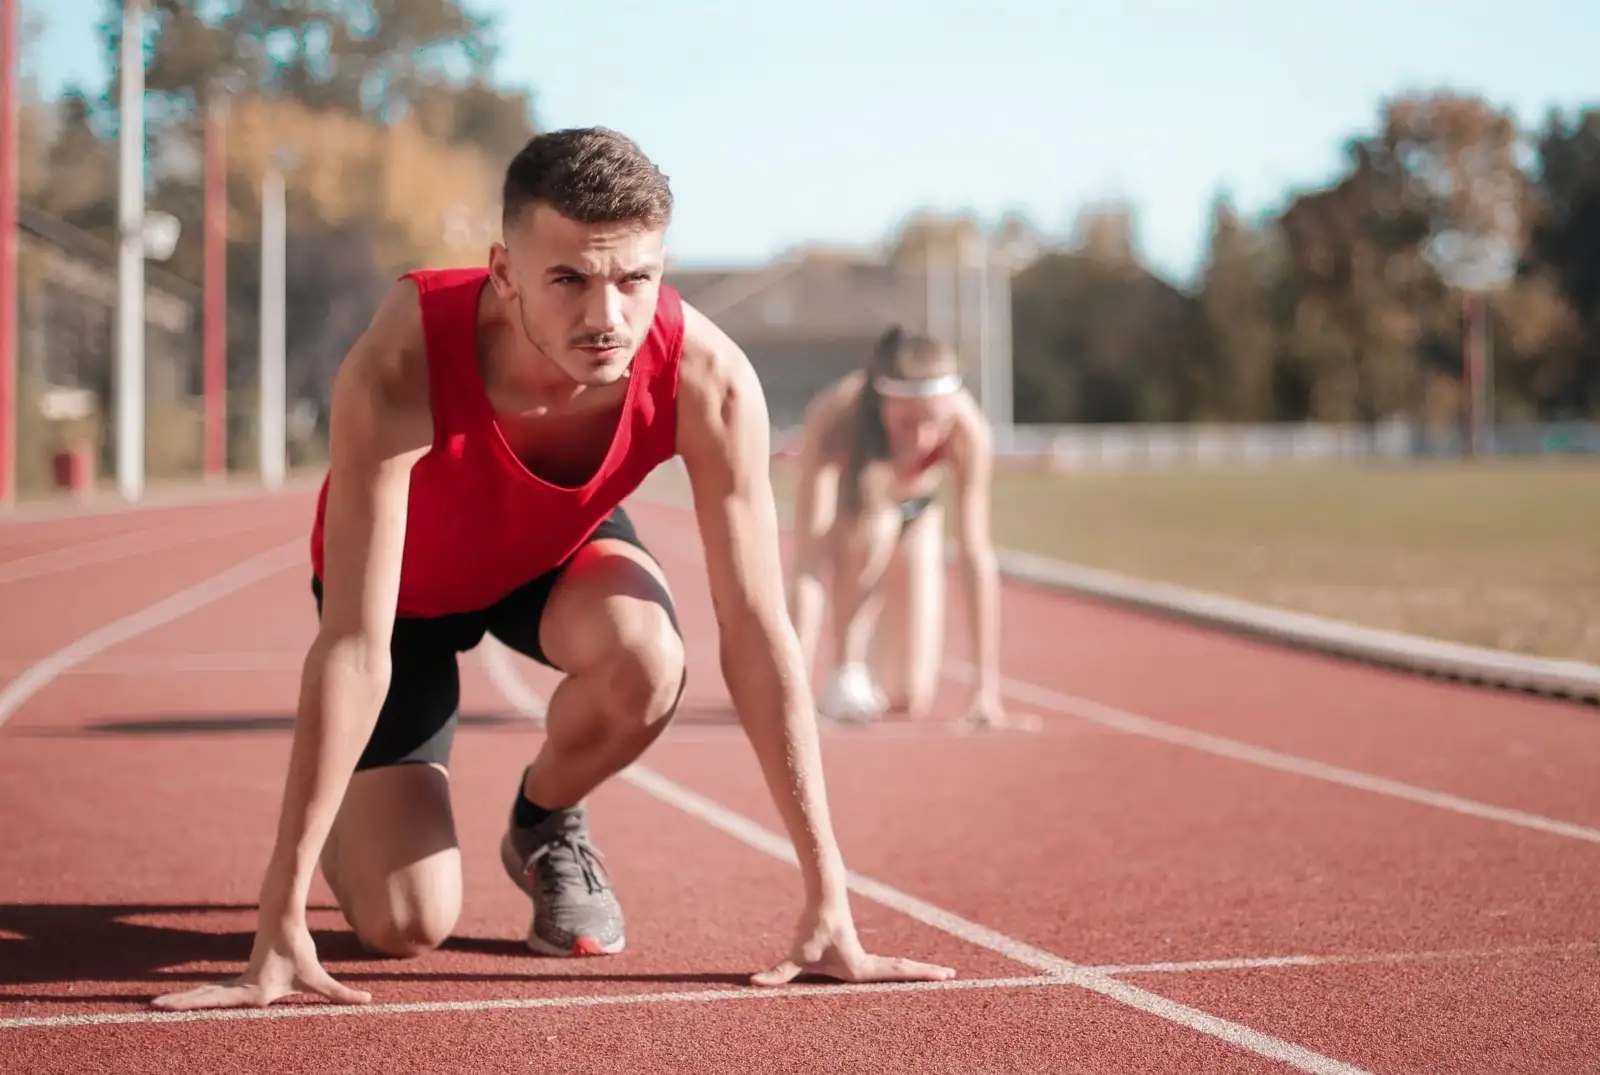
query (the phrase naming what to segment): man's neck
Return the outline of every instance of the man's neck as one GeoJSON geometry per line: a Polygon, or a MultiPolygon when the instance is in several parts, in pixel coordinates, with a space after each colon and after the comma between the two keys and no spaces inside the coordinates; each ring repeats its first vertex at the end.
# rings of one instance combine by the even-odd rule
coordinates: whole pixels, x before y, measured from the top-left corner
{"type": "Polygon", "coordinates": [[[496,300],[481,312],[480,323],[480,371],[492,399],[515,401],[517,411],[528,414],[541,413],[569,403],[585,391],[585,386],[576,382],[527,337],[514,311],[496,300]]]}

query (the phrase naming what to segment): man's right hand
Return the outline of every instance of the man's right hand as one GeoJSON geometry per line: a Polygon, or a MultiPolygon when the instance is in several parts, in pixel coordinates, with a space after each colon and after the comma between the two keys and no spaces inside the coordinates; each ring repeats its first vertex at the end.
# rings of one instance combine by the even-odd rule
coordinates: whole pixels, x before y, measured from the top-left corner
{"type": "Polygon", "coordinates": [[[266,1006],[286,996],[309,992],[339,1004],[368,1004],[372,998],[370,993],[348,987],[334,980],[320,964],[310,932],[304,920],[268,929],[264,923],[257,935],[249,966],[241,976],[228,983],[206,985],[188,991],[163,995],[152,1000],[154,1007],[170,1011],[266,1006]]]}

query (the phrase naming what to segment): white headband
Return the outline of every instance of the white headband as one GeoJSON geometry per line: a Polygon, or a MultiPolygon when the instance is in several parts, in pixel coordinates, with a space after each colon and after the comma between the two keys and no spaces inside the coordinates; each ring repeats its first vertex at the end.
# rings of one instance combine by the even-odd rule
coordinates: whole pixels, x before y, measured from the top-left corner
{"type": "Polygon", "coordinates": [[[926,398],[953,394],[963,386],[961,374],[953,372],[936,378],[917,380],[906,380],[881,375],[873,377],[873,386],[881,396],[900,398],[926,398]]]}

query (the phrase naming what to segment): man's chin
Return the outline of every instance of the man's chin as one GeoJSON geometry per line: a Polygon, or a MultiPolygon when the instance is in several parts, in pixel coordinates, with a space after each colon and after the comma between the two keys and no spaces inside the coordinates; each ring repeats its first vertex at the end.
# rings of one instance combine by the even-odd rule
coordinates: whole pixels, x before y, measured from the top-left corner
{"type": "Polygon", "coordinates": [[[634,356],[634,351],[626,346],[604,350],[580,349],[572,352],[569,368],[575,379],[584,385],[599,386],[614,383],[626,376],[634,356]]]}

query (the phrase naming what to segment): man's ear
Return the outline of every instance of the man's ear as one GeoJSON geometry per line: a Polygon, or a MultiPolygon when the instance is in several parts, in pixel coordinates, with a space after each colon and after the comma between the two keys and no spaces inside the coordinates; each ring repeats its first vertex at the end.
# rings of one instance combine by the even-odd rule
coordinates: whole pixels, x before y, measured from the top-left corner
{"type": "Polygon", "coordinates": [[[498,297],[503,300],[509,300],[515,298],[517,290],[512,278],[510,256],[507,247],[502,243],[497,242],[491,245],[489,255],[489,274],[498,297]]]}

